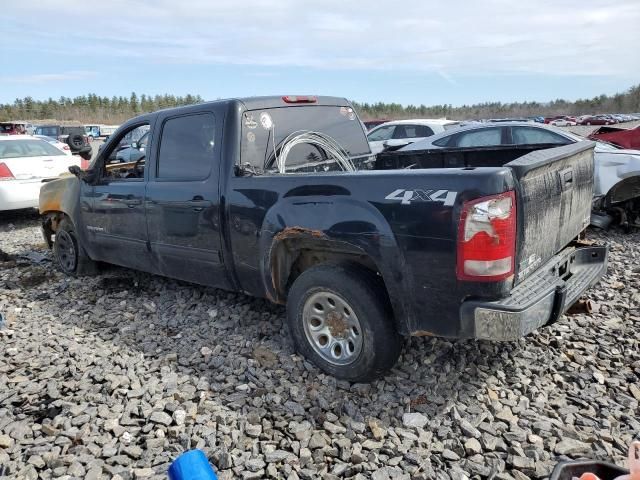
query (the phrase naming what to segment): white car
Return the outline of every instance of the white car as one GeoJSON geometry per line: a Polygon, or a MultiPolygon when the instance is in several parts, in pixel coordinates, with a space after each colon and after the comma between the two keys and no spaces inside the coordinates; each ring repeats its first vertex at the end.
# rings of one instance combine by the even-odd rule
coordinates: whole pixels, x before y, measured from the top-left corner
{"type": "Polygon", "coordinates": [[[53,178],[67,172],[69,167],[73,165],[80,166],[80,158],[66,154],[46,141],[25,135],[14,136],[0,136],[0,211],[34,207],[38,206],[40,188],[44,179],[53,178]]]}
{"type": "Polygon", "coordinates": [[[577,125],[577,122],[566,119],[557,119],[550,122],[550,125],[555,126],[573,126],[577,125]]]}
{"type": "Polygon", "coordinates": [[[460,122],[443,119],[413,119],[411,120],[405,120],[391,121],[378,126],[367,133],[367,137],[372,153],[377,154],[389,147],[401,147],[424,139],[430,136],[458,126],[460,122]]]}
{"type": "Polygon", "coordinates": [[[43,135],[33,135],[33,137],[43,140],[49,143],[57,148],[61,150],[68,155],[72,155],[71,149],[68,144],[59,141],[55,138],[43,135]]]}

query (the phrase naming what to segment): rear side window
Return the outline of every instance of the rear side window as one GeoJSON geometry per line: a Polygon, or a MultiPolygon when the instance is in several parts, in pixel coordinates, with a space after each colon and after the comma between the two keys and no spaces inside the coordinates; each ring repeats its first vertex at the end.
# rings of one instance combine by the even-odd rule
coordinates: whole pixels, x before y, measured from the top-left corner
{"type": "Polygon", "coordinates": [[[519,127],[512,127],[512,135],[513,143],[517,145],[554,144],[567,144],[572,143],[569,139],[548,130],[541,128],[519,127]]]}
{"type": "Polygon", "coordinates": [[[214,160],[215,132],[215,123],[213,114],[204,113],[171,118],[165,121],[162,130],[158,160],[157,177],[163,179],[188,180],[202,180],[208,177],[214,160]]]}
{"type": "Polygon", "coordinates": [[[485,128],[487,129],[473,130],[459,134],[456,139],[455,146],[460,147],[473,147],[492,146],[501,145],[502,129],[500,128],[485,128]]]}
{"type": "Polygon", "coordinates": [[[430,136],[434,134],[433,130],[429,127],[425,125],[397,125],[394,134],[394,139],[413,138],[419,138],[426,137],[430,136]]]}

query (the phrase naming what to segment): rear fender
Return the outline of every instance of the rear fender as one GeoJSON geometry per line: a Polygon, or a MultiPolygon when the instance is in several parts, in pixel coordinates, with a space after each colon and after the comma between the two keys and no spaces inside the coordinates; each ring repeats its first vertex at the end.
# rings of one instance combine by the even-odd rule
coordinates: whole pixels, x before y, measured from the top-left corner
{"type": "Polygon", "coordinates": [[[262,227],[260,243],[261,257],[261,272],[266,296],[275,302],[284,303],[290,283],[291,269],[303,252],[309,252],[316,257],[309,262],[321,263],[325,261],[353,261],[374,271],[380,275],[387,291],[398,331],[403,334],[409,333],[411,322],[411,299],[410,280],[406,274],[404,257],[387,222],[378,211],[366,203],[355,200],[351,197],[327,199],[323,197],[316,200],[308,197],[302,203],[299,198],[284,198],[267,213],[262,227]],[[325,203],[329,201],[334,204],[329,209],[325,203]]]}

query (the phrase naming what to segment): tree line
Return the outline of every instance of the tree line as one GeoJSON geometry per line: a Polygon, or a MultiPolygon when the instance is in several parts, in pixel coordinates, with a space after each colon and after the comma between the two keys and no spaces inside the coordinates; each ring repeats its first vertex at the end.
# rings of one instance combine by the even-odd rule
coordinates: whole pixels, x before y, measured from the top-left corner
{"type": "Polygon", "coordinates": [[[0,104],[0,121],[13,120],[37,120],[53,119],[61,121],[77,121],[84,124],[96,123],[103,124],[119,124],[137,115],[161,109],[201,103],[205,100],[199,95],[186,94],[186,96],[164,95],[138,95],[133,91],[129,97],[120,96],[102,97],[92,93],[72,98],[62,96],[57,100],[50,98],[46,100],[36,100],[31,97],[17,99],[11,104],[0,104]]]}
{"type": "Polygon", "coordinates": [[[418,106],[412,105],[405,106],[395,103],[370,103],[354,104],[362,120],[373,119],[432,118],[445,117],[451,119],[460,120],[562,115],[577,115],[607,113],[635,113],[640,112],[640,84],[629,88],[626,92],[608,96],[603,94],[589,99],[580,99],[573,102],[560,99],[545,103],[539,102],[514,102],[510,103],[494,102],[489,102],[470,105],[454,106],[447,104],[428,106],[422,105],[418,106]]]}
{"type": "MultiPolygon", "coordinates": [[[[580,99],[573,102],[560,99],[545,103],[537,102],[489,102],[470,105],[454,106],[447,104],[427,106],[423,105],[403,105],[396,103],[353,103],[362,120],[373,119],[396,119],[417,117],[432,118],[444,117],[457,120],[471,119],[561,115],[576,115],[600,113],[633,113],[640,112],[640,84],[630,88],[625,92],[609,96],[601,95],[588,99],[580,99]]],[[[92,93],[72,98],[62,97],[58,99],[36,100],[31,97],[17,99],[11,104],[0,104],[0,121],[13,120],[37,120],[53,119],[61,121],[76,121],[86,124],[93,123],[118,124],[141,113],[151,112],[159,109],[201,103],[205,100],[199,95],[188,94],[184,96],[166,95],[138,95],[133,91],[129,97],[120,96],[102,97],[92,93]]]]}

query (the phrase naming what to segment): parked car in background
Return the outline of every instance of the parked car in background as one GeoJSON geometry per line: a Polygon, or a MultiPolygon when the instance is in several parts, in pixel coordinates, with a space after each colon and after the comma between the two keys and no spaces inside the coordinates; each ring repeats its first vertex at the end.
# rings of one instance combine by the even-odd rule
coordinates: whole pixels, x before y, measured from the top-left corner
{"type": "Polygon", "coordinates": [[[0,122],[0,134],[16,135],[21,134],[29,134],[33,133],[34,128],[31,123],[15,121],[9,122],[0,122]]]}
{"type": "Polygon", "coordinates": [[[94,125],[84,125],[85,133],[91,142],[92,141],[98,138],[103,138],[108,136],[112,134],[119,126],[115,125],[109,125],[98,124],[94,125]]]}
{"type": "Polygon", "coordinates": [[[85,133],[84,127],[80,126],[45,125],[41,125],[36,128],[35,134],[54,138],[63,143],[66,143],[70,148],[72,154],[79,156],[88,162],[92,156],[92,148],[89,144],[89,140],[85,133]]]}
{"type": "MultiPolygon", "coordinates": [[[[599,216],[613,214],[624,227],[640,225],[640,151],[624,149],[598,140],[594,150],[594,162],[595,168],[593,196],[593,209],[596,215],[591,217],[595,226],[606,226],[599,216]]],[[[412,144],[400,149],[400,151],[455,149],[464,157],[464,151],[472,151],[478,147],[507,146],[516,145],[523,149],[529,146],[551,148],[555,146],[573,144],[586,139],[570,132],[540,125],[519,123],[496,126],[474,126],[462,127],[454,132],[446,132],[412,144]]]]}
{"type": "Polygon", "coordinates": [[[617,123],[616,120],[608,116],[602,115],[596,115],[594,116],[588,116],[581,119],[580,125],[611,125],[617,123]]]}
{"type": "Polygon", "coordinates": [[[149,131],[146,131],[138,140],[129,139],[125,138],[116,149],[115,154],[115,160],[120,163],[133,162],[138,162],[146,156],[146,150],[149,137],[149,131]]]}
{"type": "Polygon", "coordinates": [[[362,122],[365,127],[366,131],[370,131],[371,130],[375,127],[388,122],[390,120],[384,119],[378,119],[374,120],[370,120],[364,121],[362,122]]]}
{"type": "Polygon", "coordinates": [[[68,155],[44,140],[25,135],[18,136],[0,136],[0,210],[10,210],[37,207],[40,190],[43,180],[56,177],[63,173],[68,172],[70,166],[79,165],[79,158],[68,155]]]}
{"type": "Polygon", "coordinates": [[[60,142],[60,141],[52,137],[45,136],[41,135],[33,135],[33,137],[47,142],[59,149],[68,155],[72,155],[71,149],[68,144],[60,142]]]}
{"type": "Polygon", "coordinates": [[[388,148],[398,148],[423,139],[451,128],[458,126],[460,122],[444,119],[413,119],[409,120],[400,120],[388,122],[372,129],[367,136],[372,153],[376,154],[388,148]]]}
{"type": "Polygon", "coordinates": [[[545,123],[545,118],[542,116],[531,116],[527,117],[528,120],[532,120],[537,123],[545,123]]]}
{"type": "Polygon", "coordinates": [[[489,122],[494,123],[513,122],[535,122],[535,120],[534,119],[524,118],[493,118],[495,119],[490,119],[486,121],[489,122]]]}
{"type": "Polygon", "coordinates": [[[553,120],[549,123],[549,125],[556,126],[573,126],[577,125],[577,122],[567,117],[568,118],[560,118],[553,120]]]}

